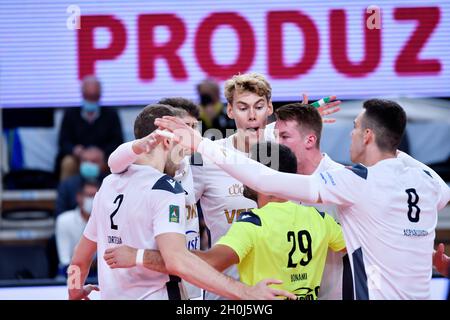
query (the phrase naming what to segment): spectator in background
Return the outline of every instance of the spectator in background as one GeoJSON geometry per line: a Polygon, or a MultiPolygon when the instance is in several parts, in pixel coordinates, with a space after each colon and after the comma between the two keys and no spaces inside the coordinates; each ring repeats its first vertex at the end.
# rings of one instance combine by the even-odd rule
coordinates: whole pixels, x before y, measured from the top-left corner
{"type": "Polygon", "coordinates": [[[226,129],[231,129],[235,130],[236,128],[234,121],[227,116],[226,109],[220,100],[220,89],[218,83],[210,79],[205,79],[197,85],[197,91],[200,102],[200,118],[202,122],[202,135],[209,129],[214,128],[220,130],[222,137],[205,136],[208,138],[226,138],[226,129]]]}
{"type": "Polygon", "coordinates": [[[101,108],[99,103],[101,95],[101,84],[97,78],[93,76],[89,76],[83,79],[81,88],[83,100],[81,107],[66,110],[63,118],[59,135],[59,151],[56,160],[56,173],[60,175],[61,181],[70,176],[76,174],[81,154],[86,147],[92,146],[96,146],[104,153],[103,157],[107,158],[112,151],[123,142],[123,135],[120,121],[116,110],[101,108]]]}
{"type": "Polygon", "coordinates": [[[79,241],[90,216],[92,210],[94,197],[99,188],[99,184],[95,181],[85,181],[79,188],[76,193],[77,208],[64,212],[56,219],[56,240],[59,262],[59,270],[58,275],[65,275],[67,267],[70,263],[75,247],[79,241]]]}
{"type": "Polygon", "coordinates": [[[80,155],[80,169],[79,173],[60,182],[57,192],[56,209],[56,216],[65,211],[74,209],[78,203],[76,195],[80,187],[87,181],[91,181],[100,182],[107,174],[107,166],[105,161],[104,154],[98,147],[88,147],[83,149],[80,155]]]}

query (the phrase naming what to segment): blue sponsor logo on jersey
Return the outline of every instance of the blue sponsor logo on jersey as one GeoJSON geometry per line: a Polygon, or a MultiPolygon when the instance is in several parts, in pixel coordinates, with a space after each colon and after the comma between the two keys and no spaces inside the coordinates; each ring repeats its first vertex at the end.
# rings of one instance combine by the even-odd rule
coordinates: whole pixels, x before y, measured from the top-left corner
{"type": "Polygon", "coordinates": [[[335,186],[336,184],[332,176],[329,172],[326,172],[327,175],[332,185],[335,186]]]}
{"type": "Polygon", "coordinates": [[[188,230],[187,232],[186,230],[187,245],[187,249],[190,250],[199,250],[200,248],[200,237],[197,231],[193,230],[188,230]]]}

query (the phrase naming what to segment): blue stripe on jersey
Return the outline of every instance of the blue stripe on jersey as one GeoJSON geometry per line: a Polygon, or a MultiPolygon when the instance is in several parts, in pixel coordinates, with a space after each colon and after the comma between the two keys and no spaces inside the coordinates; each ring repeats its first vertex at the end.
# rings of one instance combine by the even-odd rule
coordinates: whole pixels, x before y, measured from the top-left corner
{"type": "Polygon", "coordinates": [[[152,188],[154,190],[164,190],[175,194],[184,193],[185,193],[184,189],[182,188],[181,184],[176,181],[171,177],[167,175],[164,175],[156,182],[152,188]]]}
{"type": "Polygon", "coordinates": [[[167,291],[168,295],[168,300],[182,300],[179,284],[181,280],[178,276],[170,275],[169,276],[169,280],[166,284],[167,291]]]}
{"type": "Polygon", "coordinates": [[[259,216],[250,211],[246,212],[243,212],[239,217],[237,220],[237,222],[248,222],[258,226],[262,226],[262,224],[261,220],[259,216]]]}
{"type": "Polygon", "coordinates": [[[348,254],[343,255],[343,269],[342,290],[342,299],[345,300],[354,300],[354,295],[353,282],[352,271],[350,262],[348,254]]]}
{"type": "Polygon", "coordinates": [[[367,179],[368,171],[366,167],[360,164],[357,164],[351,167],[345,167],[350,170],[360,177],[366,180],[367,179]]]}
{"type": "Polygon", "coordinates": [[[369,300],[368,288],[367,281],[367,277],[364,264],[363,257],[362,248],[359,248],[352,253],[354,272],[354,277],[356,296],[356,300],[369,300]]]}
{"type": "Polygon", "coordinates": [[[423,170],[426,174],[432,178],[433,178],[430,172],[426,170],[423,170]]]}
{"type": "Polygon", "coordinates": [[[318,213],[319,213],[324,220],[325,217],[325,212],[322,212],[320,211],[316,208],[315,208],[318,213]]]}
{"type": "Polygon", "coordinates": [[[203,166],[203,160],[201,154],[196,152],[197,153],[193,153],[190,158],[190,164],[196,166],[203,166]]]}

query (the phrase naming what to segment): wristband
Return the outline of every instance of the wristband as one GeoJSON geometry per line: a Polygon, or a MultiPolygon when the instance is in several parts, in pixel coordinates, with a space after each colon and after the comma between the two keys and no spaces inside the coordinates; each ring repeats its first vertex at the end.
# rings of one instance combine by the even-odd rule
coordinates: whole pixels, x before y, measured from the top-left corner
{"type": "Polygon", "coordinates": [[[318,108],[325,105],[326,104],[330,101],[330,97],[327,97],[323,98],[311,104],[313,106],[317,108],[318,108]]]}
{"type": "Polygon", "coordinates": [[[136,266],[143,266],[144,255],[144,251],[146,250],[143,249],[139,249],[137,250],[136,259],[136,266]]]}

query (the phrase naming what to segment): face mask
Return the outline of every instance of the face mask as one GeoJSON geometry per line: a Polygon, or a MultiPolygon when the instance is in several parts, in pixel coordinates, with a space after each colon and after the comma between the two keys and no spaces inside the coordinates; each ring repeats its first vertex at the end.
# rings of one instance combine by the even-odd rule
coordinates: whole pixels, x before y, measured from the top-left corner
{"type": "Polygon", "coordinates": [[[94,179],[98,177],[100,173],[100,168],[97,164],[90,162],[82,162],[80,166],[80,174],[86,179],[94,179]]]}
{"type": "Polygon", "coordinates": [[[213,101],[212,97],[208,94],[201,94],[200,97],[200,103],[202,106],[206,106],[211,104],[213,101]]]}
{"type": "Polygon", "coordinates": [[[82,105],[83,111],[88,112],[97,112],[99,110],[99,106],[98,102],[94,102],[86,100],[84,100],[82,105]]]}
{"type": "Polygon", "coordinates": [[[92,211],[93,207],[93,204],[94,198],[89,197],[85,197],[83,203],[83,210],[86,214],[90,215],[92,211]]]}

